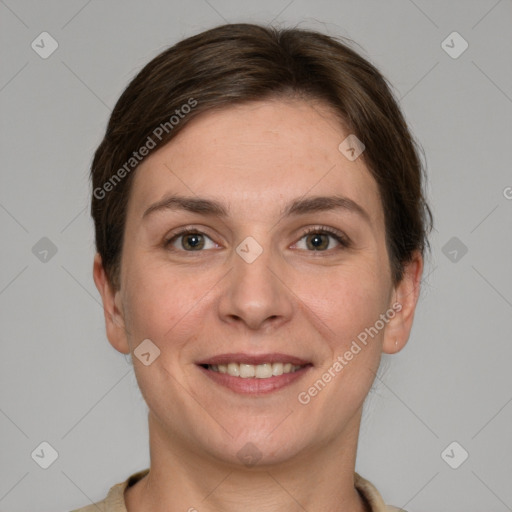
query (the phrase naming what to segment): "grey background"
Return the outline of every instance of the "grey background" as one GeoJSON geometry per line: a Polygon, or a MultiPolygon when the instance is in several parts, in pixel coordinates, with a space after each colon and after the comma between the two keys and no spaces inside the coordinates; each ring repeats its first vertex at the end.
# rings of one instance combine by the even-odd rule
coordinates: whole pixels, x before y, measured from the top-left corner
{"type": "MultiPolygon", "coordinates": [[[[0,281],[1,356],[0,361],[0,511],[66,511],[104,497],[109,487],[148,465],[146,411],[129,362],[107,343],[100,300],[92,279],[93,231],[88,211],[89,195],[88,170],[94,149],[101,140],[111,108],[132,76],[157,53],[182,38],[227,21],[269,22],[306,27],[352,38],[361,46],[361,53],[377,65],[395,87],[404,112],[428,159],[428,190],[436,225],[411,339],[403,352],[385,359],[365,407],[356,469],[377,486],[387,502],[411,511],[512,511],[512,341],[512,188],[511,158],[512,154],[512,4],[511,0],[451,1],[316,1],[290,0],[247,2],[212,0],[130,2],[86,0],[40,2],[0,0],[1,74],[0,82],[1,154],[0,222],[2,230],[0,281]],[[30,455],[43,440],[51,444],[60,456],[47,470],[41,468],[30,455]],[[455,440],[470,454],[468,460],[453,470],[440,455],[455,440]],[[45,60],[30,47],[42,31],[48,31],[60,46],[45,60]],[[440,44],[455,30],[470,44],[459,58],[449,56],[440,44]],[[38,242],[46,236],[58,250],[41,261],[46,242],[38,242]]],[[[462,452],[458,448],[449,454],[455,462],[462,452]]]]}

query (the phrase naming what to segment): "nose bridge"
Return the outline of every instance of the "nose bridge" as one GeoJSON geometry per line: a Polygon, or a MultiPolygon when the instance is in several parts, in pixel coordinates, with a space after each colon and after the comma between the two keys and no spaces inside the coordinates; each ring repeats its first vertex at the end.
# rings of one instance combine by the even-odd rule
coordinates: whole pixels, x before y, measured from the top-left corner
{"type": "Polygon", "coordinates": [[[241,284],[235,288],[239,298],[245,297],[245,299],[248,303],[261,304],[260,308],[264,303],[269,302],[269,298],[277,293],[275,279],[275,274],[271,271],[272,267],[276,265],[276,260],[274,252],[270,244],[270,236],[264,235],[247,236],[236,248],[233,257],[234,272],[232,284],[236,285],[241,284]],[[255,238],[259,238],[260,242],[255,238]]]}
{"type": "Polygon", "coordinates": [[[235,249],[235,253],[233,257],[234,273],[238,280],[244,280],[248,284],[255,284],[263,288],[271,288],[274,275],[270,269],[277,264],[275,254],[270,244],[270,236],[257,236],[262,243],[258,242],[256,238],[252,236],[247,236],[235,249]]]}
{"type": "Polygon", "coordinates": [[[290,298],[280,279],[282,272],[280,261],[270,243],[271,237],[267,234],[263,234],[245,237],[235,248],[232,260],[233,266],[229,279],[228,289],[221,299],[220,314],[226,319],[236,318],[246,323],[250,328],[257,329],[268,319],[272,318],[275,323],[279,318],[283,321],[288,318],[292,310],[290,298]]]}

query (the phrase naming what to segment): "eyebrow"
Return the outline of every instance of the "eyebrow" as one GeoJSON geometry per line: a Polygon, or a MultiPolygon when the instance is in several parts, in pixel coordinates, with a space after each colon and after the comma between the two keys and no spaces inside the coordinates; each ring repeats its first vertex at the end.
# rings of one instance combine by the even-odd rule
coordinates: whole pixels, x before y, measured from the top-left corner
{"type": "MultiPolygon", "coordinates": [[[[359,215],[367,222],[371,224],[371,218],[367,211],[357,203],[351,199],[340,195],[332,195],[328,196],[318,196],[295,199],[289,203],[281,214],[281,217],[288,217],[302,215],[317,212],[324,212],[334,210],[342,210],[359,215]]],[[[228,216],[228,209],[221,203],[215,200],[205,198],[188,196],[182,196],[173,194],[165,197],[161,200],[148,207],[144,212],[142,217],[145,218],[156,211],[169,210],[184,210],[194,213],[225,218],[228,216]]]]}

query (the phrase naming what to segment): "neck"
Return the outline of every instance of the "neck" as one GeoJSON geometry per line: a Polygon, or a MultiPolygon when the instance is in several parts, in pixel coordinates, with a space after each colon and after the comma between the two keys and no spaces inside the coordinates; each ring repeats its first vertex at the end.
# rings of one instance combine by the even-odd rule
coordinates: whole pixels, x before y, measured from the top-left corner
{"type": "Polygon", "coordinates": [[[128,512],[170,512],[181,511],[214,512],[221,510],[228,512],[237,512],[241,509],[248,512],[274,512],[294,509],[312,512],[369,512],[354,485],[354,473],[360,418],[360,413],[348,427],[345,435],[321,446],[299,454],[279,464],[259,464],[249,467],[227,463],[188,446],[186,441],[173,439],[173,443],[150,412],[149,421],[151,466],[149,474],[125,492],[125,499],[128,512]]]}

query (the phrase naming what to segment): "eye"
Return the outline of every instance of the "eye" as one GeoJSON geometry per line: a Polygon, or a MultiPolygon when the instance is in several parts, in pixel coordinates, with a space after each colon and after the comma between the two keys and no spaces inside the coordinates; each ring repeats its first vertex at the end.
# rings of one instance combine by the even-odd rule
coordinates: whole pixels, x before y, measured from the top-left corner
{"type": "MultiPolygon", "coordinates": [[[[201,252],[202,249],[210,249],[218,246],[211,239],[209,236],[197,229],[188,227],[172,234],[171,238],[164,241],[164,247],[170,250],[179,250],[187,252],[201,252]],[[179,248],[175,244],[182,238],[179,248]],[[211,246],[207,247],[207,240],[211,241],[211,246]]],[[[310,250],[318,252],[324,252],[329,249],[330,242],[329,238],[334,240],[343,248],[347,248],[351,246],[351,242],[345,234],[335,229],[324,226],[308,228],[299,240],[306,239],[306,250],[310,250]]]]}
{"type": "Polygon", "coordinates": [[[335,229],[323,226],[319,227],[313,227],[306,230],[301,239],[306,239],[306,250],[311,249],[315,251],[325,252],[329,247],[329,237],[336,240],[336,242],[344,248],[350,247],[350,240],[341,232],[335,229]]]}
{"type": "Polygon", "coordinates": [[[204,247],[207,245],[205,239],[210,240],[214,246],[216,245],[207,235],[196,229],[190,228],[185,228],[177,233],[174,233],[172,237],[168,239],[164,242],[164,247],[168,249],[176,243],[182,237],[180,248],[173,247],[177,250],[183,250],[187,252],[199,252],[205,248],[213,248],[211,247],[204,247]]]}

